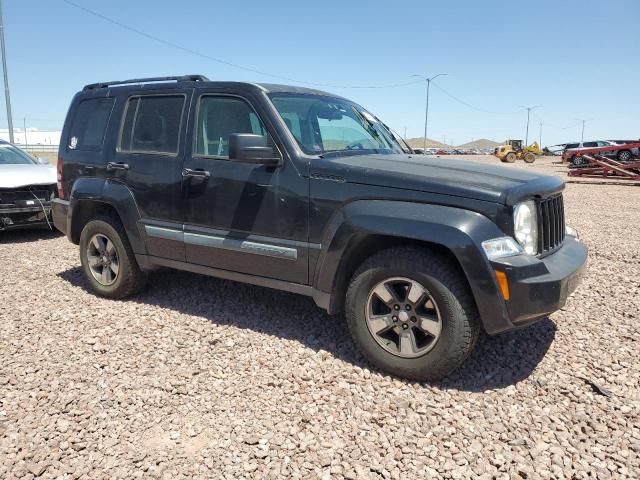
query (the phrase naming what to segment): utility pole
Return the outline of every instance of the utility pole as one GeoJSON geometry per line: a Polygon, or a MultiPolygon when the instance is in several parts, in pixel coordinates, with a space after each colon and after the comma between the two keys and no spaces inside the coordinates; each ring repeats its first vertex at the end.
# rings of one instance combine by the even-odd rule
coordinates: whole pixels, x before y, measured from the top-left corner
{"type": "Polygon", "coordinates": [[[539,147],[542,148],[542,140],[541,142],[542,137],[542,133],[543,121],[540,121],[539,126],[540,126],[539,133],[539,147]]]}
{"type": "Polygon", "coordinates": [[[410,76],[414,77],[418,77],[423,79],[426,83],[426,102],[425,115],[424,136],[423,149],[426,150],[427,141],[428,125],[429,100],[430,85],[431,81],[438,77],[448,75],[445,73],[440,73],[428,78],[427,76],[415,74],[410,76]]]}
{"type": "Polygon", "coordinates": [[[14,143],[13,124],[12,119],[9,88],[7,68],[5,44],[4,30],[4,26],[2,12],[2,0],[0,0],[0,47],[2,58],[4,81],[8,126],[10,143],[14,143]]]}
{"type": "Polygon", "coordinates": [[[406,141],[407,135],[407,128],[405,125],[404,130],[404,138],[406,141]]]}
{"type": "Polygon", "coordinates": [[[585,141],[584,140],[584,137],[585,123],[589,121],[593,120],[593,118],[585,119],[575,118],[579,121],[582,122],[581,138],[581,142],[585,141]]]}
{"type": "Polygon", "coordinates": [[[23,127],[24,135],[25,149],[28,145],[27,135],[26,122],[26,116],[24,116],[23,119],[23,127]]]}
{"type": "Polygon", "coordinates": [[[528,144],[528,135],[529,131],[530,115],[531,110],[533,110],[537,108],[541,108],[541,105],[535,105],[537,106],[527,107],[520,107],[527,110],[527,120],[526,127],[525,146],[529,145],[528,144]]]}

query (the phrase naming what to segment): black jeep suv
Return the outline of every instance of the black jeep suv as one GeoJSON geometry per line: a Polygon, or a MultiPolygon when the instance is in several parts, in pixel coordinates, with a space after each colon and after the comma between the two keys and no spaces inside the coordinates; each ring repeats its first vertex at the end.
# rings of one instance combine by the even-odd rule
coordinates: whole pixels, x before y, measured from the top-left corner
{"type": "Polygon", "coordinates": [[[280,85],[209,81],[201,76],[138,79],[88,85],[74,97],[63,129],[58,165],[58,198],[53,202],[54,225],[80,247],[80,258],[87,280],[98,295],[123,299],[144,287],[148,273],[163,266],[309,295],[331,314],[343,312],[356,343],[373,364],[393,374],[420,380],[440,378],[458,367],[471,352],[481,327],[491,335],[528,324],[560,309],[577,284],[588,253],[573,229],[565,226],[561,179],[507,167],[406,155],[385,126],[375,116],[349,100],[315,90],[280,85]]]}

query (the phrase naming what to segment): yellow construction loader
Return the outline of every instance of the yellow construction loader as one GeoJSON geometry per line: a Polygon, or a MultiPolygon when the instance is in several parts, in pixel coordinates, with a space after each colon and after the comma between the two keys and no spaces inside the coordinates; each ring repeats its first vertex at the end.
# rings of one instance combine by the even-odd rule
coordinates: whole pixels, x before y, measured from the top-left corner
{"type": "Polygon", "coordinates": [[[528,146],[523,146],[523,140],[510,140],[505,141],[505,144],[501,145],[494,150],[494,154],[503,162],[512,163],[517,159],[522,159],[527,163],[532,163],[536,160],[536,155],[541,155],[544,153],[536,141],[528,146]]]}

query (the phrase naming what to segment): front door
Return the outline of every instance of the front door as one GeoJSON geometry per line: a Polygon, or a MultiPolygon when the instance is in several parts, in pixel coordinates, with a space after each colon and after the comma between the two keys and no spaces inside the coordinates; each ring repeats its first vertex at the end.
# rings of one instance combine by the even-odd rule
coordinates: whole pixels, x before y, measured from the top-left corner
{"type": "Polygon", "coordinates": [[[272,126],[262,121],[261,117],[249,100],[239,95],[223,94],[211,91],[202,93],[195,98],[190,130],[193,138],[190,154],[186,157],[183,169],[184,181],[185,228],[184,235],[187,261],[195,264],[304,284],[308,284],[308,179],[301,175],[276,141],[272,126]],[[283,158],[282,166],[277,167],[235,162],[228,159],[228,138],[232,133],[253,133],[265,136],[283,158]]]}
{"type": "Polygon", "coordinates": [[[184,134],[191,97],[191,88],[166,94],[143,93],[126,97],[115,157],[107,166],[107,171],[113,180],[125,183],[133,194],[141,219],[141,226],[149,255],[181,261],[185,261],[181,204],[182,184],[181,170],[184,157],[184,134]]]}

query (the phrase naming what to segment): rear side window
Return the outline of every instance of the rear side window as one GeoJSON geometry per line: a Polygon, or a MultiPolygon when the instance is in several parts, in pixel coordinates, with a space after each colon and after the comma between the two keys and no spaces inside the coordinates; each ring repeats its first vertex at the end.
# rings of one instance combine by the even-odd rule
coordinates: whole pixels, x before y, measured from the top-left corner
{"type": "Polygon", "coordinates": [[[114,103],[114,98],[100,98],[81,101],[78,106],[70,128],[68,148],[82,150],[101,150],[104,139],[105,133],[114,103]]]}
{"type": "Polygon", "coordinates": [[[149,96],[133,97],[128,100],[124,116],[119,144],[120,152],[150,152],[172,154],[177,153],[185,99],[185,95],[173,95],[159,96],[149,96]]]}
{"type": "Polygon", "coordinates": [[[578,142],[573,144],[567,144],[565,148],[566,149],[571,149],[578,148],[579,146],[578,142]]]}
{"type": "Polygon", "coordinates": [[[592,147],[596,147],[598,146],[598,142],[584,142],[583,145],[583,147],[591,148],[592,147]]]}

